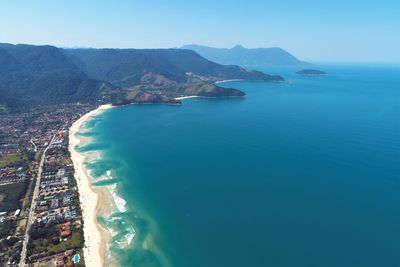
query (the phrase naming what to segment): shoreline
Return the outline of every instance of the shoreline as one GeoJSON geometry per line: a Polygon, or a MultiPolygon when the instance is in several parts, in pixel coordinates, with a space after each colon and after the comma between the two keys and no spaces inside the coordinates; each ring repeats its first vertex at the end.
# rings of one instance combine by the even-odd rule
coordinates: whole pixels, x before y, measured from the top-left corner
{"type": "Polygon", "coordinates": [[[199,98],[199,96],[184,96],[175,98],[173,99],[177,100],[189,99],[194,98],[199,98]]]}
{"type": "Polygon", "coordinates": [[[223,83],[230,82],[243,81],[243,79],[229,79],[227,80],[223,80],[214,82],[214,84],[218,84],[223,83]]]}
{"type": "Polygon", "coordinates": [[[85,114],[72,124],[69,130],[69,145],[68,147],[75,170],[75,178],[77,183],[81,205],[82,213],[84,237],[84,244],[83,251],[86,266],[105,266],[108,261],[108,244],[111,239],[111,235],[108,230],[101,226],[97,221],[97,216],[104,214],[110,214],[115,205],[111,192],[105,188],[92,188],[92,183],[93,179],[88,172],[84,165],[90,156],[90,154],[81,154],[74,148],[78,145],[87,144],[88,138],[76,136],[83,125],[87,120],[104,112],[112,107],[112,105],[103,105],[85,114]]]}

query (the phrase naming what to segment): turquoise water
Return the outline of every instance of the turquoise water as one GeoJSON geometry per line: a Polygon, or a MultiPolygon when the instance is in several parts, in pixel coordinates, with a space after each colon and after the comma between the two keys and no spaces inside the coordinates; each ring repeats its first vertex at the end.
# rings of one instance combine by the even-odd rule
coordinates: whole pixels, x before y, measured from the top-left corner
{"type": "Polygon", "coordinates": [[[102,185],[116,184],[118,193],[126,200],[126,208],[108,218],[98,218],[116,233],[110,248],[121,266],[227,267],[308,266],[400,266],[400,68],[395,66],[381,66],[331,65],[318,67],[330,75],[319,77],[300,77],[293,74],[296,69],[286,68],[273,69],[255,67],[270,73],[282,74],[289,82],[282,84],[243,81],[226,83],[222,86],[239,88],[247,92],[246,99],[188,99],[181,107],[162,105],[133,105],[109,110],[86,125],[95,141],[81,151],[102,151],[103,159],[87,164],[94,176],[114,179],[102,185]],[[129,244],[127,236],[132,236],[133,228],[137,231],[134,241],[129,244]]]}

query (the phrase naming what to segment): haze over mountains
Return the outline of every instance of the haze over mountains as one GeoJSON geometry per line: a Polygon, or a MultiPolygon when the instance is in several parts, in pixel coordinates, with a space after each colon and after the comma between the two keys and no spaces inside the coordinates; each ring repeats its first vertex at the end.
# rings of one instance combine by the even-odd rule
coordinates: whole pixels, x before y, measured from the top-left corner
{"type": "Polygon", "coordinates": [[[52,46],[43,46],[0,44],[0,104],[13,108],[38,105],[77,102],[94,102],[101,101],[105,103],[121,104],[130,103],[181,103],[175,97],[193,95],[210,97],[245,96],[244,92],[234,89],[227,89],[216,86],[213,82],[228,79],[240,79],[278,81],[283,81],[283,77],[270,75],[236,66],[225,66],[210,61],[189,50],[175,49],[63,49],[52,46]]]}
{"type": "Polygon", "coordinates": [[[238,45],[230,49],[224,48],[216,48],[198,45],[186,45],[181,47],[181,49],[189,49],[212,61],[222,64],[247,65],[281,66],[297,66],[310,64],[296,58],[295,56],[286,51],[281,48],[276,47],[268,48],[263,48],[249,49],[242,46],[238,45]]]}

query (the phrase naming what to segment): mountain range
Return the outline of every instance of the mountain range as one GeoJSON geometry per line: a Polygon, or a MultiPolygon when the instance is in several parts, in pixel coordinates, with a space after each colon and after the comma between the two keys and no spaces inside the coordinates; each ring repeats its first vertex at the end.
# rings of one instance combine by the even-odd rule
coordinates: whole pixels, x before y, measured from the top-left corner
{"type": "Polygon", "coordinates": [[[281,48],[276,47],[268,48],[263,48],[249,49],[242,46],[238,45],[230,49],[224,48],[216,48],[198,45],[186,45],[181,47],[181,49],[188,49],[196,52],[209,60],[222,64],[249,65],[286,66],[297,66],[310,64],[296,58],[295,56],[286,51],[281,48]]]}
{"type": "Polygon", "coordinates": [[[282,77],[269,75],[258,71],[251,70],[236,66],[227,66],[215,63],[204,58],[193,51],[182,49],[63,49],[52,46],[46,46],[0,44],[0,105],[5,105],[11,108],[16,108],[39,105],[79,102],[97,102],[118,104],[135,103],[167,103],[180,104],[176,97],[193,95],[211,97],[244,96],[244,92],[236,89],[219,87],[213,83],[220,80],[235,79],[265,80],[276,82],[284,81],[282,77]]]}

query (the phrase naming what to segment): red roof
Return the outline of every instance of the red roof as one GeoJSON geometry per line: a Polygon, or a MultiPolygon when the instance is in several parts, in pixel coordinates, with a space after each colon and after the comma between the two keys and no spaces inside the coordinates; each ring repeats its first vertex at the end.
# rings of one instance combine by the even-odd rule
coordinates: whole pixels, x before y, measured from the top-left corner
{"type": "Polygon", "coordinates": [[[71,235],[71,231],[70,228],[71,224],[72,223],[68,222],[66,223],[65,223],[61,225],[62,227],[61,237],[67,237],[71,235]]]}

